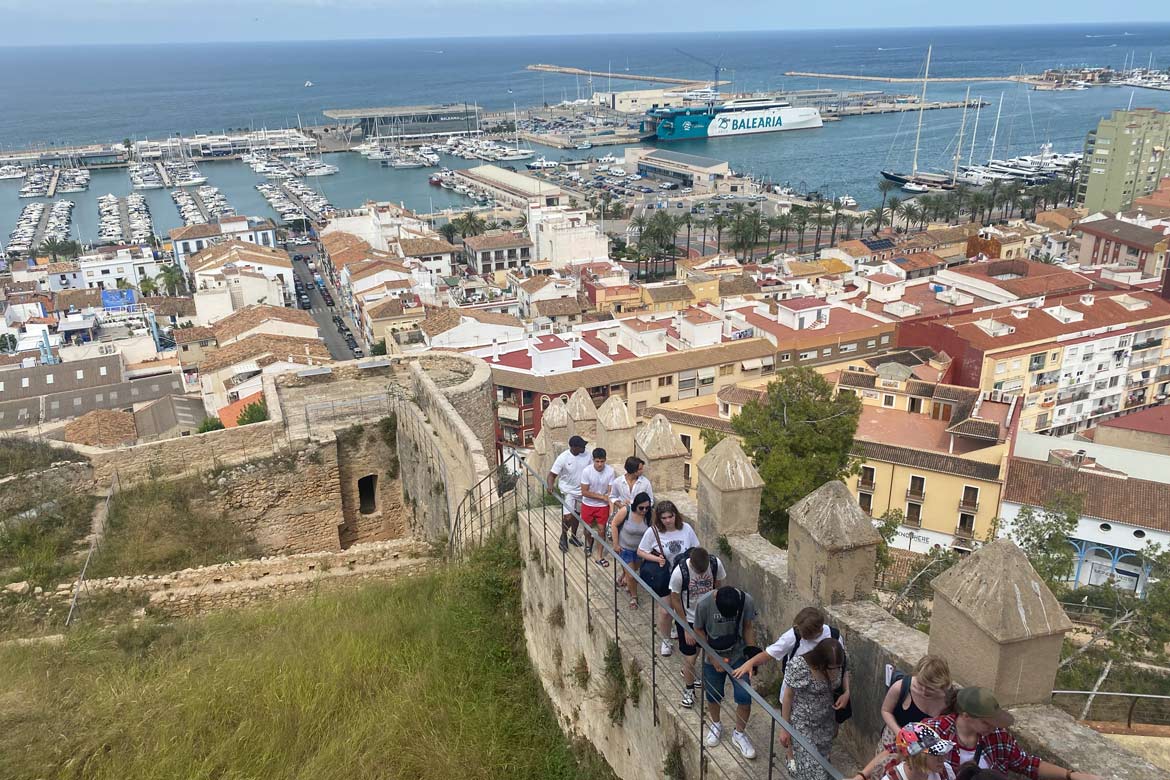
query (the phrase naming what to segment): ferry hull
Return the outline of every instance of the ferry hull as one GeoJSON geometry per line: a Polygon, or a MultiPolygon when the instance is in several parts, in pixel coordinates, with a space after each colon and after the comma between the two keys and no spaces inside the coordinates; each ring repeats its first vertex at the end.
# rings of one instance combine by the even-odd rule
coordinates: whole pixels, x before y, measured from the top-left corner
{"type": "Polygon", "coordinates": [[[708,113],[701,111],[651,119],[652,127],[647,127],[647,138],[662,141],[671,141],[734,136],[775,132],[789,130],[818,128],[823,126],[822,118],[817,108],[801,107],[774,107],[757,110],[708,113]]]}

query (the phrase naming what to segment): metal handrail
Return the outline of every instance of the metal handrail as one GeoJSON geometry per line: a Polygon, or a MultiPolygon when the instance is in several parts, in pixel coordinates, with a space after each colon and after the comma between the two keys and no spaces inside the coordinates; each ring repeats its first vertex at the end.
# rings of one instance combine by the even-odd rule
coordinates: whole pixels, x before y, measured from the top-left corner
{"type": "MultiPolygon", "coordinates": [[[[620,557],[610,544],[587,523],[581,522],[580,526],[593,537],[593,544],[601,544],[615,566],[614,577],[617,573],[616,566],[620,566],[643,593],[647,594],[654,604],[667,613],[679,629],[687,635],[688,641],[702,649],[704,657],[729,676],[735,670],[707,642],[699,637],[689,625],[667,602],[650,589],[635,570],[620,557]]],[[[754,706],[763,711],[771,720],[768,755],[769,779],[773,776],[772,772],[775,759],[775,731],[777,724],[792,737],[795,744],[814,758],[833,780],[840,780],[844,777],[827,759],[752,687],[744,686],[754,706]]],[[[537,480],[542,494],[553,495],[546,485],[544,478],[537,474],[525,460],[512,456],[522,467],[526,473],[537,480]]],[[[657,657],[654,651],[656,628],[653,609],[651,609],[651,635],[652,689],[657,691],[653,676],[657,657]]],[[[704,735],[700,732],[700,776],[704,774],[704,757],[706,750],[704,735]]],[[[567,597],[567,571],[565,564],[569,554],[562,551],[562,575],[564,582],[564,591],[567,597]]],[[[701,701],[696,703],[702,719],[705,709],[705,702],[701,701]]],[[[586,568],[586,596],[588,600],[588,568],[586,568]]],[[[657,722],[657,698],[655,698],[655,721],[657,722]]],[[[573,511],[574,516],[580,521],[579,512],[573,511]]],[[[700,679],[702,674],[700,669],[695,675],[700,679]]],[[[563,505],[556,510],[563,514],[563,505]]],[[[531,531],[531,517],[528,524],[531,531]]],[[[591,565],[587,560],[585,566],[591,565]]]]}
{"type": "Polygon", "coordinates": [[[1133,718],[1137,705],[1141,700],[1146,699],[1170,701],[1170,695],[1136,693],[1105,691],[1088,691],[1054,690],[1051,695],[1072,695],[1087,696],[1091,698],[1102,697],[1108,697],[1127,698],[1132,700],[1128,709],[1126,719],[1126,728],[1131,729],[1133,725],[1133,718]]]}

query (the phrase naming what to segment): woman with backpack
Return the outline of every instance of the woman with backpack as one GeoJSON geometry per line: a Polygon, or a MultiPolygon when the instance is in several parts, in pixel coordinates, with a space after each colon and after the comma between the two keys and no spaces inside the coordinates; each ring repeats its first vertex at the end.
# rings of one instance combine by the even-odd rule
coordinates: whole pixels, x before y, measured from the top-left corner
{"type": "Polygon", "coordinates": [[[944,658],[934,655],[926,655],[919,660],[910,675],[895,674],[881,707],[882,718],[892,736],[905,726],[945,714],[949,709],[952,681],[948,663],[944,658]]]}
{"type": "MultiPolygon", "coordinates": [[[[637,548],[637,555],[642,561],[639,576],[658,596],[665,598],[669,593],[669,579],[676,560],[683,552],[700,544],[696,534],[690,524],[685,521],[676,506],[668,500],[664,500],[655,505],[653,522],[644,534],[637,548]]],[[[670,614],[660,609],[657,618],[658,629],[662,637],[660,652],[661,656],[671,656],[672,646],[668,638],[672,622],[670,614]]]]}
{"type": "MultiPolygon", "coordinates": [[[[649,529],[651,518],[652,497],[646,492],[639,492],[628,505],[617,512],[611,524],[611,538],[614,549],[618,551],[621,560],[635,569],[638,558],[637,551],[644,535],[649,529]]],[[[628,607],[635,610],[638,606],[638,592],[637,583],[631,578],[627,577],[624,570],[617,584],[626,588],[630,598],[628,607]]]]}
{"type": "MultiPolygon", "coordinates": [[[[842,686],[845,667],[845,654],[839,641],[832,637],[821,640],[811,651],[791,659],[785,669],[781,716],[812,745],[821,756],[827,757],[838,729],[835,692],[842,686]]],[[[794,780],[828,780],[829,775],[815,758],[799,747],[794,748],[794,743],[788,731],[781,731],[779,738],[782,744],[795,759],[794,780]]]]}

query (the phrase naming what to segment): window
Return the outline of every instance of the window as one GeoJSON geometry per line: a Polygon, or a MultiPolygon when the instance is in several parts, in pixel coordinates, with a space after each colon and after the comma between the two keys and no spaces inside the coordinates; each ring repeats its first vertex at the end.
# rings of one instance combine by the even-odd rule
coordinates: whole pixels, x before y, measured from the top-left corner
{"type": "Polygon", "coordinates": [[[729,376],[734,374],[734,364],[724,364],[719,367],[719,376],[729,376]]]}
{"type": "Polygon", "coordinates": [[[27,377],[22,377],[21,380],[21,387],[24,388],[28,388],[29,386],[29,378],[27,377]]]}
{"type": "Polygon", "coordinates": [[[45,382],[48,386],[54,384],[54,375],[51,373],[45,375],[45,382]]]}
{"type": "Polygon", "coordinates": [[[106,376],[107,374],[107,367],[103,366],[99,366],[99,375],[102,376],[106,376]]]}
{"type": "Polygon", "coordinates": [[[995,374],[1000,375],[1005,373],[1008,365],[1006,361],[998,361],[995,366],[995,374]]]}
{"type": "Polygon", "coordinates": [[[959,522],[956,531],[957,535],[973,536],[975,525],[975,515],[968,513],[961,513],[959,517],[959,522]]]}
{"type": "Polygon", "coordinates": [[[875,339],[871,339],[866,342],[867,349],[872,349],[876,348],[877,343],[875,339]]]}
{"type": "Polygon", "coordinates": [[[894,408],[896,400],[894,395],[890,394],[884,394],[882,402],[883,407],[890,408],[894,408]]]}
{"type": "Polygon", "coordinates": [[[673,375],[668,376],[660,377],[658,379],[658,385],[660,388],[663,387],[672,386],[674,381],[673,375]]]}
{"type": "Polygon", "coordinates": [[[680,439],[683,445],[687,450],[689,454],[692,449],[692,436],[685,434],[681,434],[680,439]]]}
{"type": "Polygon", "coordinates": [[[863,490],[873,490],[875,483],[876,472],[874,467],[866,466],[862,466],[859,481],[859,488],[863,490]]]}
{"type": "Polygon", "coordinates": [[[817,352],[814,350],[810,351],[806,351],[799,353],[799,360],[814,360],[817,356],[817,352]]]}
{"type": "Polygon", "coordinates": [[[378,477],[375,473],[360,478],[357,483],[359,498],[359,511],[363,514],[371,514],[377,511],[377,481],[378,477]]]}
{"type": "Polygon", "coordinates": [[[780,362],[789,362],[791,359],[791,353],[785,352],[786,353],[781,353],[780,358],[780,362]]]}
{"type": "Polygon", "coordinates": [[[850,343],[848,344],[843,344],[838,347],[839,353],[844,354],[853,352],[857,350],[857,343],[850,343]]]}
{"type": "Polygon", "coordinates": [[[634,381],[629,384],[629,388],[630,392],[637,392],[649,390],[651,385],[650,380],[642,380],[634,381]]]}
{"type": "Polygon", "coordinates": [[[858,494],[859,507],[867,514],[872,514],[872,494],[863,492],[858,494]]]}
{"type": "Polygon", "coordinates": [[[912,502],[906,504],[905,519],[905,525],[913,527],[920,527],[922,522],[921,517],[921,504],[912,502]]]}
{"type": "Polygon", "coordinates": [[[911,476],[910,483],[907,493],[908,497],[920,499],[924,498],[925,488],[925,479],[921,476],[911,476]]]}
{"type": "Polygon", "coordinates": [[[1111,531],[1111,525],[1108,523],[1101,523],[1098,528],[1103,532],[1107,532],[1111,531]]]}
{"type": "Polygon", "coordinates": [[[885,334],[880,337],[880,341],[882,345],[889,344],[890,340],[890,334],[885,334]]]}
{"type": "Polygon", "coordinates": [[[658,399],[660,404],[666,404],[671,402],[671,398],[668,394],[667,396],[662,396],[658,399]]]}
{"type": "Polygon", "coordinates": [[[78,380],[83,380],[84,378],[84,370],[77,370],[75,373],[75,378],[78,380]]]}
{"type": "Polygon", "coordinates": [[[963,495],[961,501],[961,508],[973,511],[977,511],[979,502],[979,488],[972,486],[964,486],[963,495]]]}
{"type": "Polygon", "coordinates": [[[684,463],[683,468],[683,473],[684,479],[689,486],[691,479],[691,465],[688,463],[684,463]]]}
{"type": "Polygon", "coordinates": [[[821,357],[830,357],[832,354],[832,347],[826,347],[821,350],[821,357]]]}
{"type": "Polygon", "coordinates": [[[647,401],[638,401],[636,404],[636,416],[641,417],[645,414],[647,407],[647,401]]]}
{"type": "Polygon", "coordinates": [[[1144,539],[1146,535],[1146,531],[1139,529],[1133,531],[1134,538],[1140,539],[1144,539]]]}

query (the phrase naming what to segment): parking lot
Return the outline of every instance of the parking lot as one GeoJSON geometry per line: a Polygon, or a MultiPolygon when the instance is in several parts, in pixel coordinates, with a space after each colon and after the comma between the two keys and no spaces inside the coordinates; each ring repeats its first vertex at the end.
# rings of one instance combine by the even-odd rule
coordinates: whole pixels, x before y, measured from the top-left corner
{"type": "Polygon", "coordinates": [[[316,283],[313,269],[318,261],[318,253],[315,244],[302,245],[287,244],[286,248],[293,261],[295,284],[296,306],[309,312],[317,323],[323,340],[335,360],[348,360],[365,355],[367,350],[359,328],[355,326],[326,279],[323,287],[316,283]]]}

